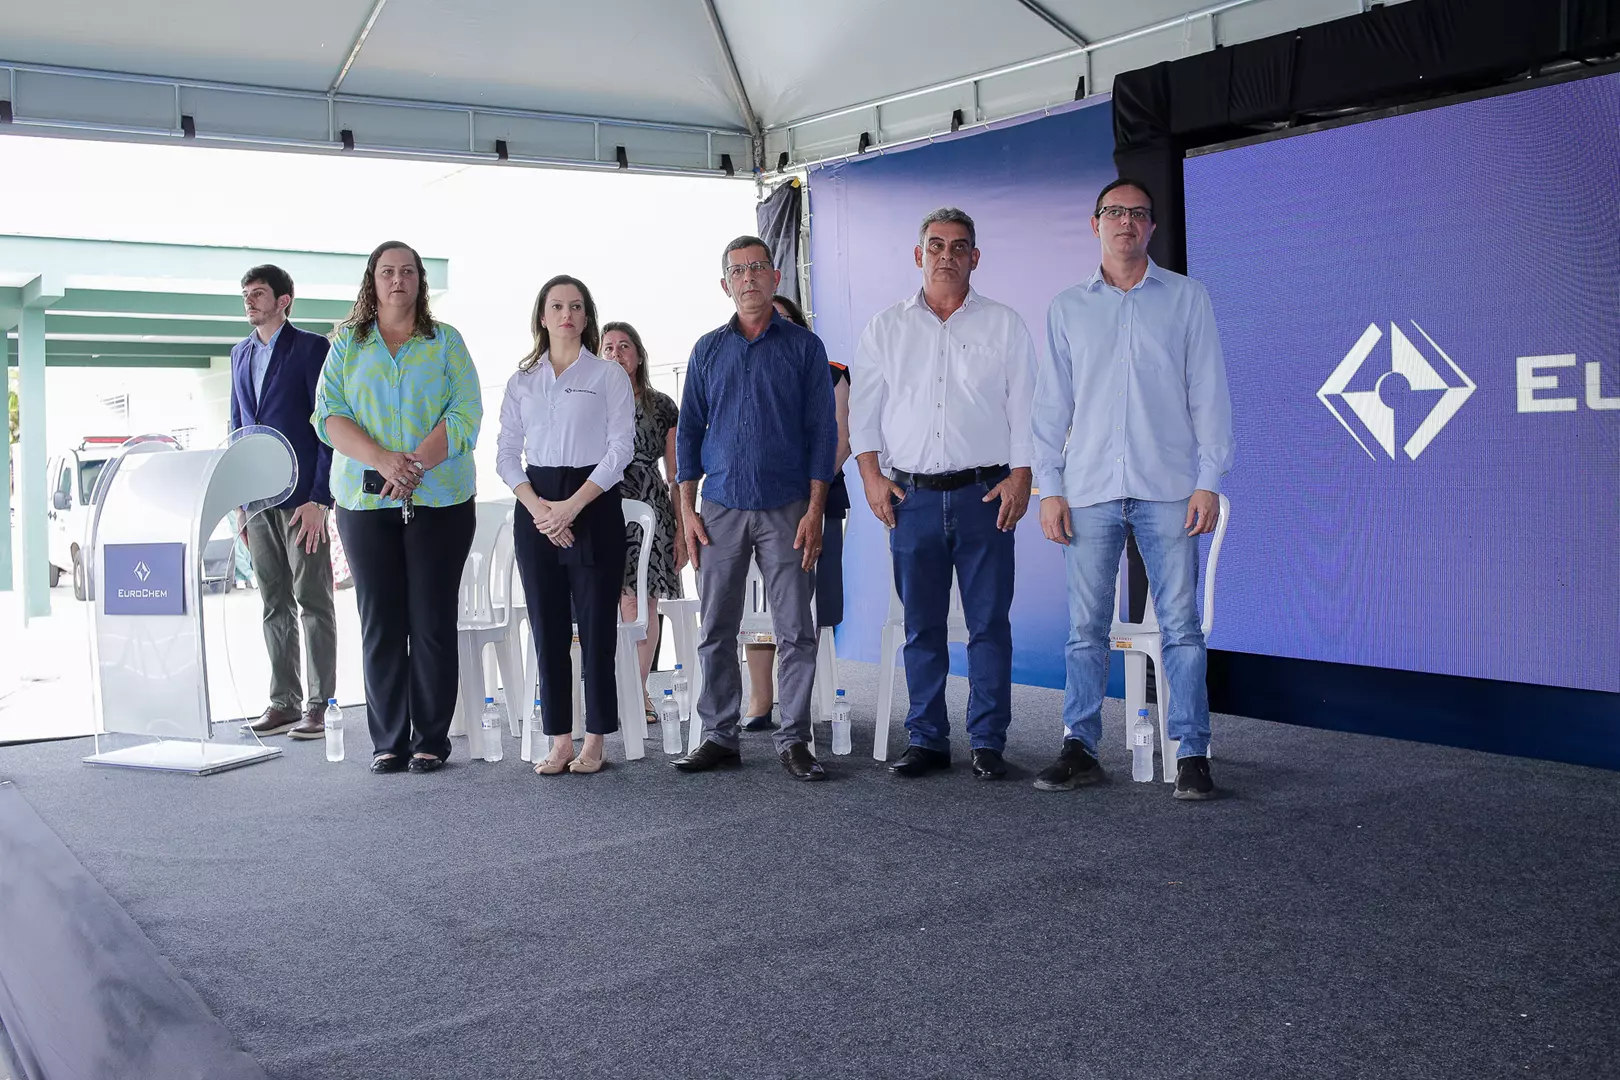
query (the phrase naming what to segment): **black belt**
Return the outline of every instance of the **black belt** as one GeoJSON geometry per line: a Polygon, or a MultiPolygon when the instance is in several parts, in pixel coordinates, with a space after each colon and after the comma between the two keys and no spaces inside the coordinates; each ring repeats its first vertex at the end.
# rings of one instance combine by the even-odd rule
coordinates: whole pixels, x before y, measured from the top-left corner
{"type": "Polygon", "coordinates": [[[949,491],[958,489],[973,483],[986,483],[999,482],[1008,471],[1008,465],[985,466],[940,474],[915,474],[899,469],[893,469],[895,481],[902,484],[909,483],[926,490],[949,491]]]}

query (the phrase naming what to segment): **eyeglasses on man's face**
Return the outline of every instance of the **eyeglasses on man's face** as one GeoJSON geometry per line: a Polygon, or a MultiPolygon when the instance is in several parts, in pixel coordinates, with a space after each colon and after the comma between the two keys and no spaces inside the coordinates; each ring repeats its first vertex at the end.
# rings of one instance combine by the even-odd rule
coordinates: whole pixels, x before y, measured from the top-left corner
{"type": "Polygon", "coordinates": [[[756,260],[745,263],[736,263],[728,266],[726,272],[728,277],[733,280],[742,280],[745,276],[766,275],[774,269],[770,262],[756,260]]]}
{"type": "Polygon", "coordinates": [[[1108,205],[1100,208],[1097,213],[1098,217],[1106,220],[1117,221],[1127,216],[1133,223],[1145,223],[1152,220],[1152,209],[1145,207],[1128,207],[1117,205],[1108,205]]]}

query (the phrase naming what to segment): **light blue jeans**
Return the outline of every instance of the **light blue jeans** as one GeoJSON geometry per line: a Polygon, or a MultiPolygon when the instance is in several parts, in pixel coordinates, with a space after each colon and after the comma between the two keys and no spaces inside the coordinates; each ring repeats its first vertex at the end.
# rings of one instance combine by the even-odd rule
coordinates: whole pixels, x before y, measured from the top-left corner
{"type": "Polygon", "coordinates": [[[1101,734],[1101,713],[1110,667],[1109,633],[1115,608],[1116,580],[1128,530],[1134,533],[1143,559],[1160,628],[1164,670],[1154,675],[1173,690],[1167,724],[1169,737],[1179,740],[1178,758],[1207,755],[1210,731],[1206,677],[1207,653],[1196,604],[1198,581],[1198,540],[1187,536],[1186,522],[1187,501],[1160,502],[1125,499],[1071,509],[1073,536],[1065,552],[1071,630],[1066,645],[1066,678],[1064,717],[1067,738],[1079,740],[1096,757],[1101,734]]]}

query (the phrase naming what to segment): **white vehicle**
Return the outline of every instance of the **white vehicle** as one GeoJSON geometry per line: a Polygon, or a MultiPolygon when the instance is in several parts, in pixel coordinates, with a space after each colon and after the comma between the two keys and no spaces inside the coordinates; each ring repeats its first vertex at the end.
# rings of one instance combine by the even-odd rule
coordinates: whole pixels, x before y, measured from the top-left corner
{"type": "MultiPolygon", "coordinates": [[[[64,573],[70,574],[75,600],[87,598],[83,556],[97,483],[105,463],[116,455],[126,436],[88,436],[77,447],[52,458],[48,464],[51,503],[47,511],[48,529],[49,586],[56,587],[64,573]]],[[[218,524],[204,550],[204,579],[216,591],[227,591],[231,586],[234,572],[232,517],[228,516],[218,524]]]]}
{"type": "Polygon", "coordinates": [[[106,462],[114,456],[125,440],[125,436],[92,436],[84,439],[76,448],[64,452],[50,459],[47,473],[50,492],[47,551],[50,563],[49,584],[55,588],[64,572],[70,574],[76,599],[85,599],[85,584],[82,554],[98,479],[106,462]]]}

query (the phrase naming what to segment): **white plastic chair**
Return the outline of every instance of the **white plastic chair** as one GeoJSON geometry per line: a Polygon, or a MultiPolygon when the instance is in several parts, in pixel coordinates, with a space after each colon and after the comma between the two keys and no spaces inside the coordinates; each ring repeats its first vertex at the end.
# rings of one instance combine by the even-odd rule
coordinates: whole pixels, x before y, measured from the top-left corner
{"type": "MultiPolygon", "coordinates": [[[[887,618],[882,631],[879,662],[880,666],[873,757],[880,761],[886,760],[898,654],[905,641],[904,609],[891,575],[891,601],[887,618]]],[[[969,634],[958,585],[953,573],[950,604],[947,620],[947,642],[968,642],[969,634]]]]}
{"type": "Polygon", "coordinates": [[[484,657],[486,649],[493,645],[505,694],[509,728],[516,734],[523,705],[530,699],[532,684],[521,648],[517,624],[526,618],[526,611],[515,602],[512,524],[515,499],[477,502],[475,536],[462,574],[458,620],[459,691],[451,735],[467,735],[469,757],[476,760],[483,757],[481,717],[486,688],[484,657]]]}
{"type": "MultiPolygon", "coordinates": [[[[1141,623],[1124,623],[1117,614],[1110,630],[1110,649],[1124,653],[1125,671],[1126,745],[1130,749],[1130,729],[1139,710],[1146,707],[1146,664],[1151,660],[1155,672],[1158,704],[1162,779],[1172,784],[1175,780],[1175,764],[1179,741],[1169,738],[1167,725],[1172,692],[1162,661],[1162,637],[1150,593],[1141,623]]],[[[1223,493],[1219,498],[1219,519],[1212,537],[1204,575],[1204,607],[1201,626],[1206,642],[1212,630],[1215,610],[1214,591],[1218,559],[1230,519],[1229,499],[1223,493]]],[[[1124,596],[1123,580],[1116,595],[1124,596]]]]}
{"type": "MultiPolygon", "coordinates": [[[[746,645],[772,645],[776,643],[774,624],[769,607],[767,591],[758,563],[751,559],[745,585],[744,609],[738,636],[739,662],[746,664],[746,645]]],[[[817,643],[816,669],[812,693],[812,701],[821,720],[831,722],[838,684],[834,628],[826,627],[820,630],[817,643]]],[[[815,749],[814,726],[812,722],[811,749],[815,749]]],[[[815,601],[812,595],[812,619],[815,611],[815,601]]]]}
{"type": "Polygon", "coordinates": [[[702,691],[702,669],[698,659],[698,646],[700,638],[700,602],[697,598],[663,599],[659,605],[660,615],[669,619],[675,659],[687,675],[689,683],[689,699],[683,710],[683,718],[689,725],[689,748],[695,750],[701,742],[701,725],[693,721],[696,703],[702,691]]]}
{"type": "MultiPolygon", "coordinates": [[[[648,615],[648,568],[655,535],[655,516],[651,506],[641,500],[622,500],[625,524],[639,527],[642,537],[636,571],[636,618],[628,623],[620,616],[618,623],[615,663],[617,698],[626,759],[635,760],[645,757],[646,719],[643,708],[644,688],[641,683],[638,645],[647,637],[648,615]]],[[[570,651],[573,686],[573,737],[584,736],[584,711],[581,690],[581,658],[577,625],[570,651]]],[[[531,727],[524,724],[520,753],[524,761],[532,760],[531,727]]]]}

